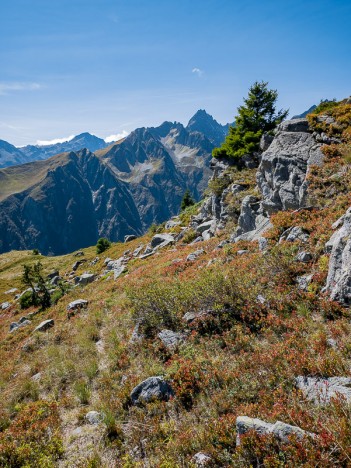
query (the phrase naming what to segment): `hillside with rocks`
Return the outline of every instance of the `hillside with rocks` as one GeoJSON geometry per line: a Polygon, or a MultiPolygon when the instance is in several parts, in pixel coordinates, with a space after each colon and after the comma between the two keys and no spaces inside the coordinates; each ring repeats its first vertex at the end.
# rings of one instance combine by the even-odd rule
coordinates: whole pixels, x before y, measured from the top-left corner
{"type": "MultiPolygon", "coordinates": [[[[350,314],[351,150],[351,99],[319,105],[307,118],[282,122],[272,135],[262,135],[259,151],[239,166],[229,159],[211,160],[212,176],[204,199],[140,237],[130,236],[97,255],[95,246],[58,257],[37,256],[34,252],[14,251],[0,255],[0,357],[1,361],[0,466],[120,467],[287,466],[350,466],[351,336],[350,314]],[[32,266],[41,260],[43,281],[32,285],[37,295],[48,290],[52,305],[44,310],[27,302],[32,294],[21,281],[23,265],[32,266]]],[[[79,171],[99,173],[103,163],[105,180],[118,173],[121,194],[129,183],[137,195],[136,175],[154,164],[148,149],[169,167],[186,157],[193,162],[197,159],[182,149],[189,146],[188,135],[176,125],[166,124],[157,129],[143,129],[121,143],[96,156],[88,152],[65,155],[67,164],[87,164],[79,171]],[[120,156],[122,151],[131,153],[127,166],[120,156]]],[[[142,175],[141,183],[155,181],[150,174],[142,175]]],[[[81,234],[88,234],[89,220],[81,228],[81,234]]]]}
{"type": "Polygon", "coordinates": [[[214,143],[199,130],[206,120],[213,126],[212,137],[217,133],[216,141],[221,141],[225,135],[223,127],[215,122],[213,118],[202,110],[200,125],[196,128],[197,114],[192,118],[188,128],[179,123],[165,122],[159,127],[137,129],[124,139],[103,149],[71,151],[43,160],[0,170],[0,253],[16,249],[38,249],[44,254],[62,254],[94,244],[102,235],[113,241],[122,241],[127,234],[142,235],[153,223],[160,224],[178,213],[183,194],[188,188],[196,201],[200,200],[211,175],[209,166],[214,143]]]}

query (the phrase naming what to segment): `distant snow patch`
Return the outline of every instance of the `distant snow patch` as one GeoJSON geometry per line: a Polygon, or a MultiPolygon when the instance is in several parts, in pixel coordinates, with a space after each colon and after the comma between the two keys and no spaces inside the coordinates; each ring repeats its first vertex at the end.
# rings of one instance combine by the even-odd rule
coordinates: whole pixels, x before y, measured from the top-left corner
{"type": "Polygon", "coordinates": [[[104,141],[107,143],[115,142],[120,140],[128,136],[129,134],[130,133],[124,130],[123,129],[122,133],[111,135],[105,138],[104,141]]]}
{"type": "Polygon", "coordinates": [[[61,143],[68,142],[72,140],[75,136],[76,135],[71,135],[71,136],[63,138],[59,138],[51,140],[37,140],[36,145],[41,146],[46,146],[61,143]]]}

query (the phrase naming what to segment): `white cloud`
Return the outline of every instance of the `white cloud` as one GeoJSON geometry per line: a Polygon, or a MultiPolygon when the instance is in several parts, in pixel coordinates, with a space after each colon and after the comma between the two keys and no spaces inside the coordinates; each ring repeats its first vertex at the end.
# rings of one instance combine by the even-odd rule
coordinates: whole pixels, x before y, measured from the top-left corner
{"type": "Polygon", "coordinates": [[[204,73],[204,71],[196,67],[192,69],[192,73],[197,74],[197,75],[200,79],[203,75],[204,73]]]}
{"type": "Polygon", "coordinates": [[[118,141],[128,136],[129,132],[128,132],[124,130],[123,129],[122,133],[111,135],[105,138],[104,140],[106,143],[110,143],[118,141]]]}
{"type": "Polygon", "coordinates": [[[12,92],[21,91],[35,91],[41,89],[42,87],[39,83],[31,82],[0,82],[0,95],[6,95],[12,92]]]}
{"type": "Polygon", "coordinates": [[[51,140],[37,140],[36,145],[41,146],[53,145],[54,144],[67,142],[72,140],[75,136],[76,135],[71,135],[71,136],[64,138],[59,138],[51,140]]]}

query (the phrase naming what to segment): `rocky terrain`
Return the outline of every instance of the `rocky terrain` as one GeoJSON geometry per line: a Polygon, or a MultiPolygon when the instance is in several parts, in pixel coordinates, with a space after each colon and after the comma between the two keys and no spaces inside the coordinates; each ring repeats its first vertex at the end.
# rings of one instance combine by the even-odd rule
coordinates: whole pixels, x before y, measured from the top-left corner
{"type": "MultiPolygon", "coordinates": [[[[261,466],[350,466],[351,453],[350,292],[351,122],[351,99],[318,107],[304,119],[282,122],[273,136],[263,135],[259,152],[238,168],[231,160],[211,160],[212,175],[205,199],[140,237],[130,236],[97,256],[95,246],[58,257],[37,256],[30,252],[12,252],[0,255],[0,356],[1,360],[0,459],[2,466],[150,467],[261,466]],[[34,306],[22,310],[25,287],[21,282],[22,265],[34,265],[40,258],[52,305],[44,310],[34,306]]],[[[179,159],[183,129],[170,123],[156,129],[141,129],[142,139],[135,135],[125,141],[124,151],[135,149],[129,165],[123,165],[117,146],[95,155],[86,151],[80,155],[68,154],[65,158],[86,161],[85,173],[90,163],[103,157],[106,174],[120,174],[121,190],[133,180],[135,168],[149,164],[148,147],[170,164],[179,159]]]]}
{"type": "MultiPolygon", "coordinates": [[[[211,173],[209,165],[214,144],[211,140],[218,142],[225,136],[225,127],[218,124],[203,110],[194,116],[187,127],[177,123],[165,122],[160,127],[137,129],[124,139],[103,149],[98,150],[95,141],[94,152],[84,150],[67,152],[45,160],[7,168],[0,170],[0,253],[15,249],[29,249],[38,248],[43,254],[61,254],[94,244],[101,235],[113,241],[122,240],[127,233],[141,235],[154,223],[162,223],[178,213],[185,190],[189,189],[195,200],[199,200],[207,186],[211,173]],[[200,130],[206,131],[206,121],[212,130],[210,140],[200,130]]],[[[67,146],[67,150],[78,142],[72,140],[66,144],[56,145],[54,151],[67,146]]]]}

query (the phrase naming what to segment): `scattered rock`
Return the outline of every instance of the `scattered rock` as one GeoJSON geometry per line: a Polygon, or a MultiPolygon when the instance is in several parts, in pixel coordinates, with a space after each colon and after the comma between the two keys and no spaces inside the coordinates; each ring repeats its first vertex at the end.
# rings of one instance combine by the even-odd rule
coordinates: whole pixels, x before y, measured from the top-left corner
{"type": "Polygon", "coordinates": [[[196,238],[195,239],[195,240],[191,242],[191,245],[195,244],[199,242],[202,242],[204,240],[202,236],[203,235],[199,236],[196,238]]]}
{"type": "Polygon", "coordinates": [[[88,424],[96,425],[102,422],[103,418],[102,414],[96,411],[90,411],[85,415],[85,419],[90,423],[88,424]]]}
{"type": "Polygon", "coordinates": [[[196,232],[199,234],[201,234],[206,231],[211,230],[213,231],[215,226],[215,224],[212,219],[209,221],[205,222],[196,227],[196,232]]]}
{"type": "Polygon", "coordinates": [[[259,250],[262,251],[266,250],[268,246],[268,242],[267,238],[264,237],[260,237],[258,240],[258,242],[259,250]]]}
{"type": "Polygon", "coordinates": [[[302,251],[298,253],[296,257],[296,261],[306,263],[310,262],[312,259],[313,258],[311,253],[307,251],[302,251]]]}
{"type": "Polygon", "coordinates": [[[34,330],[34,332],[38,331],[43,332],[54,326],[54,321],[53,319],[49,319],[40,323],[34,330]]]}
{"type": "Polygon", "coordinates": [[[164,329],[159,334],[158,332],[158,337],[162,342],[165,347],[169,350],[173,350],[178,347],[178,345],[182,343],[185,340],[186,336],[184,333],[178,333],[171,330],[164,329]]]}
{"type": "Polygon", "coordinates": [[[5,294],[13,294],[17,292],[18,290],[17,288],[13,288],[11,289],[6,291],[5,294]]]}
{"type": "Polygon", "coordinates": [[[76,285],[77,284],[83,286],[84,286],[91,283],[95,280],[95,274],[94,274],[85,273],[80,276],[79,276],[74,279],[76,285]]]}
{"type": "Polygon", "coordinates": [[[162,248],[170,244],[174,243],[175,240],[173,236],[169,234],[156,234],[152,239],[150,243],[150,245],[152,249],[157,249],[162,248]]]}
{"type": "Polygon", "coordinates": [[[308,287],[312,281],[313,277],[313,274],[307,274],[309,275],[304,275],[296,278],[297,284],[298,284],[298,288],[303,291],[307,291],[308,289],[308,287]]]}
{"type": "Polygon", "coordinates": [[[275,436],[282,442],[289,442],[289,437],[293,435],[299,439],[303,439],[305,437],[315,437],[315,435],[309,432],[305,431],[299,427],[290,425],[280,421],[278,421],[274,424],[266,422],[262,420],[256,418],[252,418],[245,416],[239,416],[236,421],[237,438],[236,443],[238,447],[240,444],[240,436],[252,430],[261,435],[273,434],[275,436]]]}
{"type": "Polygon", "coordinates": [[[83,308],[87,308],[88,304],[88,301],[83,299],[77,299],[77,300],[70,302],[67,306],[67,311],[75,311],[83,308]]]}
{"type": "Polygon", "coordinates": [[[115,281],[126,269],[126,266],[124,265],[120,265],[120,266],[116,268],[112,271],[114,271],[114,277],[115,281]]]}
{"type": "Polygon", "coordinates": [[[228,240],[224,240],[222,241],[218,244],[216,248],[218,249],[222,249],[225,245],[230,244],[230,241],[228,240]]]}
{"type": "Polygon", "coordinates": [[[73,264],[72,269],[75,272],[78,268],[78,267],[87,261],[88,260],[85,259],[77,261],[73,264]]]}
{"type": "Polygon", "coordinates": [[[169,220],[165,225],[165,229],[168,230],[173,228],[181,224],[180,221],[169,220]]]}
{"type": "Polygon", "coordinates": [[[195,466],[199,468],[207,466],[212,462],[212,458],[206,454],[202,452],[198,452],[192,457],[192,461],[195,465],[195,466]]]}
{"type": "Polygon", "coordinates": [[[113,261],[111,258],[107,257],[104,261],[104,265],[106,266],[111,262],[113,261]]]}
{"type": "Polygon", "coordinates": [[[58,285],[58,284],[61,279],[61,277],[57,275],[57,276],[52,277],[51,282],[50,280],[50,284],[54,285],[58,285]]]}
{"type": "Polygon", "coordinates": [[[249,252],[249,250],[238,250],[237,253],[237,255],[243,255],[249,252]]]}
{"type": "Polygon", "coordinates": [[[41,372],[39,372],[37,373],[31,377],[31,380],[35,382],[41,381],[40,380],[42,376],[41,372]]]}
{"type": "Polygon", "coordinates": [[[303,242],[307,242],[309,238],[309,233],[300,227],[298,226],[294,226],[296,227],[291,227],[287,229],[287,230],[283,232],[279,240],[279,244],[280,243],[284,241],[291,242],[299,241],[303,242]]]}
{"type": "Polygon", "coordinates": [[[142,382],[133,389],[130,396],[131,400],[134,405],[144,402],[149,402],[155,400],[167,401],[174,396],[174,392],[171,386],[161,377],[157,376],[152,376],[142,382]]]}
{"type": "Polygon", "coordinates": [[[296,387],[301,390],[307,399],[312,401],[316,404],[321,404],[321,405],[329,403],[332,398],[344,397],[349,404],[351,401],[351,378],[347,377],[331,377],[327,378],[311,377],[300,376],[296,378],[296,387]]]}
{"type": "Polygon", "coordinates": [[[130,234],[131,235],[126,235],[124,238],[124,242],[127,243],[131,241],[136,239],[137,237],[136,235],[130,234]]]}
{"type": "Polygon", "coordinates": [[[77,251],[74,255],[75,257],[84,256],[84,252],[82,251],[77,251]]]}
{"type": "Polygon", "coordinates": [[[194,252],[188,255],[186,259],[186,261],[194,261],[203,254],[205,253],[204,249],[199,249],[194,252]]]}
{"type": "Polygon", "coordinates": [[[56,270],[52,272],[47,275],[47,278],[50,280],[52,280],[54,277],[59,276],[59,272],[60,271],[56,270]]]}
{"type": "Polygon", "coordinates": [[[24,327],[31,324],[31,321],[26,318],[27,317],[22,317],[19,322],[12,322],[10,325],[10,331],[11,333],[16,330],[20,328],[24,327]]]}
{"type": "Polygon", "coordinates": [[[134,250],[132,255],[134,256],[132,257],[137,257],[140,253],[142,250],[144,246],[142,243],[141,245],[134,250]]]}
{"type": "Polygon", "coordinates": [[[5,310],[9,308],[11,305],[9,302],[5,302],[3,303],[2,303],[0,307],[2,309],[0,310],[5,310]]]}

